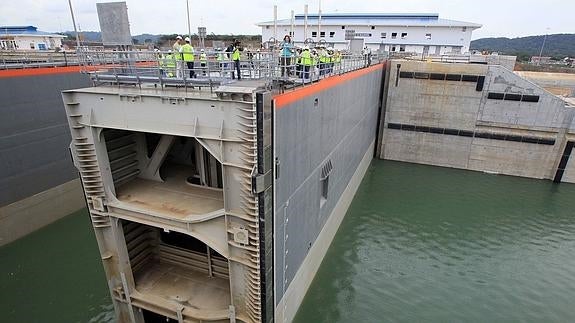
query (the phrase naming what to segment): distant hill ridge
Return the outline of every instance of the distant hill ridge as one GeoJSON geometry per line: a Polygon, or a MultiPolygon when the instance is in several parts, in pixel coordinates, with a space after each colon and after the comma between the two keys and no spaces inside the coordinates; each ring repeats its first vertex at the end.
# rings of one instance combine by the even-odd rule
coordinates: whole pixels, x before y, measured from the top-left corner
{"type": "MultiPolygon", "coordinates": [[[[471,50],[485,50],[497,52],[504,54],[523,56],[538,56],[545,36],[542,35],[538,36],[532,36],[516,38],[488,38],[478,39],[471,42],[471,50]]],[[[575,34],[553,34],[547,36],[544,49],[542,56],[549,56],[557,58],[571,57],[575,57],[575,34]]]]}
{"type": "MultiPolygon", "coordinates": [[[[545,36],[541,35],[539,36],[532,36],[516,38],[484,38],[475,40],[471,42],[471,50],[486,50],[499,53],[520,56],[526,58],[532,56],[538,56],[545,36]]],[[[575,34],[555,34],[548,35],[544,49],[543,56],[549,56],[558,58],[571,57],[575,57],[575,34]]],[[[140,44],[152,42],[154,43],[161,39],[164,35],[144,34],[132,36],[140,44]]],[[[84,39],[90,41],[101,41],[101,32],[86,31],[81,33],[84,39]]],[[[74,32],[66,32],[66,34],[73,36],[74,32]]]]}

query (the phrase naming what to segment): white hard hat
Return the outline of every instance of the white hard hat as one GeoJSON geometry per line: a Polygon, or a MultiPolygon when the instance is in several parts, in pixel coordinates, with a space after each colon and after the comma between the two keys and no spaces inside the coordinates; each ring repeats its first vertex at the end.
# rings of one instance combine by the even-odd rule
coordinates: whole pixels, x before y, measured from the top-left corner
{"type": "Polygon", "coordinates": [[[201,49],[201,52],[204,52],[204,49],[201,49]]]}
{"type": "Polygon", "coordinates": [[[304,50],[309,50],[309,47],[306,45],[301,48],[304,50]]]}
{"type": "Polygon", "coordinates": [[[186,42],[190,42],[191,41],[189,37],[186,37],[185,40],[186,42]]]}
{"type": "Polygon", "coordinates": [[[176,39],[180,39],[181,41],[182,37],[183,36],[177,36],[176,39]]]}

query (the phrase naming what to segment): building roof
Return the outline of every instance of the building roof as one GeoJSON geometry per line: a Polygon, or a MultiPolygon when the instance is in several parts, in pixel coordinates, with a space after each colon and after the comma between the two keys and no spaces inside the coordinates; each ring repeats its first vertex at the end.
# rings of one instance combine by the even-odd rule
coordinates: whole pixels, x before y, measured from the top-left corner
{"type": "Polygon", "coordinates": [[[65,38],[66,36],[61,35],[37,30],[37,27],[33,26],[0,26],[0,36],[33,36],[54,37],[65,38]]]}
{"type": "MultiPolygon", "coordinates": [[[[321,21],[323,25],[343,25],[352,26],[356,25],[395,26],[403,26],[410,27],[414,26],[433,27],[467,27],[476,29],[483,26],[480,24],[444,19],[440,19],[438,14],[430,14],[414,13],[410,14],[388,13],[330,13],[321,15],[321,21]]],[[[299,26],[304,25],[305,18],[303,14],[297,14],[294,18],[294,25],[299,26]]],[[[318,14],[308,14],[308,25],[317,24],[318,14]]],[[[291,25],[291,19],[277,20],[277,25],[282,26],[291,25]]],[[[259,26],[274,26],[274,21],[267,21],[256,24],[259,26]]]]}

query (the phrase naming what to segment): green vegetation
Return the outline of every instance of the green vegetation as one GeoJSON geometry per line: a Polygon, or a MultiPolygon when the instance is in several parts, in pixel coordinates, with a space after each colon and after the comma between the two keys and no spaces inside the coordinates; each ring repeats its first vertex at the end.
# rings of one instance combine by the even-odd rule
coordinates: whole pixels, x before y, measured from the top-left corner
{"type": "MultiPolygon", "coordinates": [[[[474,50],[496,52],[503,54],[518,56],[518,60],[523,61],[528,61],[533,56],[539,56],[545,35],[540,36],[533,36],[509,39],[510,38],[486,38],[475,40],[471,42],[471,49],[474,50]]],[[[568,57],[575,57],[575,34],[555,34],[547,36],[544,49],[542,56],[549,56],[559,60],[568,57]]]]}
{"type": "MultiPolygon", "coordinates": [[[[161,35],[145,34],[137,35],[132,37],[134,44],[145,44],[164,45],[173,42],[178,34],[161,35]]],[[[256,42],[261,43],[261,35],[217,35],[212,33],[205,36],[207,41],[214,40],[223,41],[227,43],[237,39],[243,42],[256,42]]],[[[101,42],[101,32],[86,31],[80,33],[82,41],[101,42]]],[[[61,34],[67,36],[66,40],[75,40],[75,32],[67,32],[61,34]]],[[[192,39],[196,39],[198,38],[197,34],[192,34],[192,39]]],[[[186,37],[185,33],[179,35],[186,37]]]]}

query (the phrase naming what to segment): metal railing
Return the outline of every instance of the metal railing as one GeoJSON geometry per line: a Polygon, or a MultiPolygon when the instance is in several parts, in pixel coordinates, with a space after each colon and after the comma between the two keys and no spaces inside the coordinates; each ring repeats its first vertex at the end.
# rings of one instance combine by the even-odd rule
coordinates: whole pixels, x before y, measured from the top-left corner
{"type": "Polygon", "coordinates": [[[95,85],[108,84],[122,85],[129,84],[141,86],[145,84],[152,84],[158,86],[209,87],[211,91],[215,86],[232,83],[234,79],[251,80],[257,80],[271,87],[274,83],[289,84],[308,84],[332,75],[338,75],[379,63],[386,57],[376,54],[368,56],[349,54],[342,54],[340,59],[334,59],[328,62],[323,62],[318,58],[311,59],[316,63],[306,66],[299,63],[297,57],[287,59],[283,58],[275,51],[243,52],[239,64],[239,74],[237,63],[230,59],[231,53],[208,51],[204,52],[206,58],[200,59],[200,54],[196,51],[193,62],[184,62],[178,53],[154,51],[106,51],[88,52],[81,52],[80,58],[84,71],[90,73],[95,85]]]}
{"type": "Polygon", "coordinates": [[[7,69],[20,69],[29,68],[50,67],[54,67],[77,66],[82,64],[75,52],[68,52],[62,51],[58,52],[40,51],[18,51],[0,50],[0,70],[7,69]]]}

